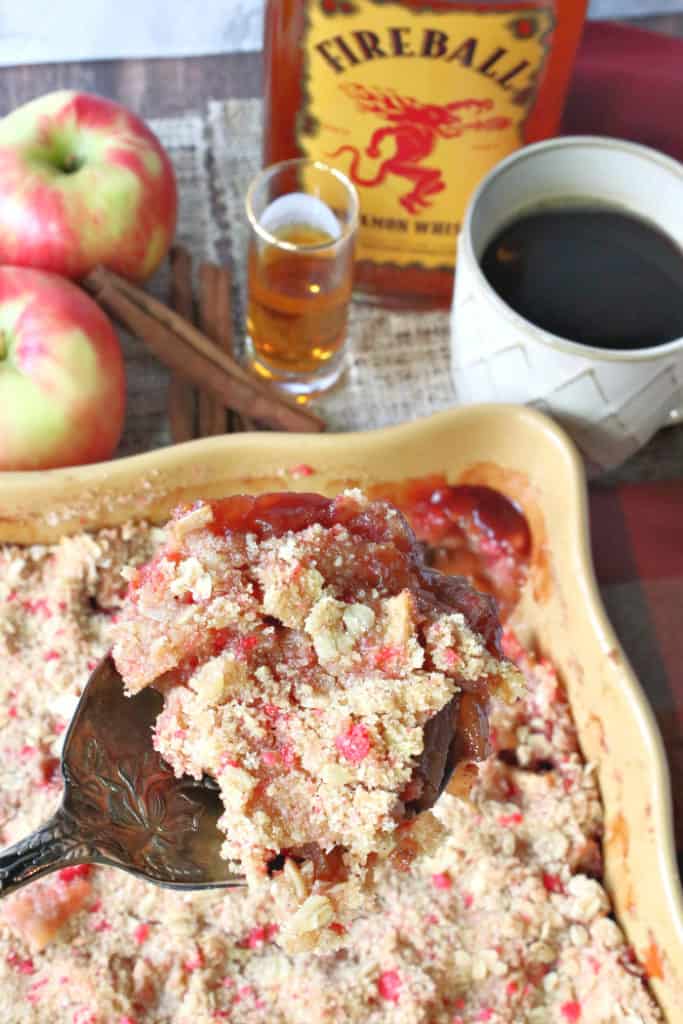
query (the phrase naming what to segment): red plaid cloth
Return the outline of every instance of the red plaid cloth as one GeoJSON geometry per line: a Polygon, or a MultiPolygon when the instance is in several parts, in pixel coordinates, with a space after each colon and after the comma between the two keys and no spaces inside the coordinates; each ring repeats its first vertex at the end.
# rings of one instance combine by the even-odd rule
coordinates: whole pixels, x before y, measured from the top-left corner
{"type": "MultiPolygon", "coordinates": [[[[639,483],[607,488],[596,484],[591,488],[591,521],[596,572],[610,619],[654,709],[667,747],[672,778],[679,852],[683,855],[683,479],[664,483],[639,483]]],[[[683,129],[681,119],[681,98],[683,94],[683,41],[622,25],[600,22],[587,24],[578,56],[563,123],[564,134],[604,134],[643,143],[683,160],[683,129]]]]}
{"type": "Polygon", "coordinates": [[[683,647],[683,480],[660,483],[627,484],[616,488],[592,486],[590,497],[592,540],[594,563],[603,599],[610,619],[652,705],[665,741],[670,765],[676,818],[678,850],[683,853],[683,647]]]}

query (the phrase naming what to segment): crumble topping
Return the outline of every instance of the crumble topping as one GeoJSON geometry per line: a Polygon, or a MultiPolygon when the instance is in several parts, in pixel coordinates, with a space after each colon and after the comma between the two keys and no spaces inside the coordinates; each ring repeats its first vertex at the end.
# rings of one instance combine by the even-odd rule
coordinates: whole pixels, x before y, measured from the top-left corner
{"type": "Polygon", "coordinates": [[[435,797],[455,733],[462,689],[475,696],[484,716],[492,692],[522,688],[515,668],[501,656],[493,604],[463,582],[428,570],[404,517],[385,502],[369,502],[360,492],[348,492],[333,500],[314,495],[239,496],[178,511],[154,560],[131,574],[129,595],[115,629],[114,658],[131,694],[152,683],[162,689],[166,701],[155,730],[155,746],[179,775],[216,778],[226,812],[218,823],[226,835],[222,853],[251,888],[266,887],[275,902],[279,944],[289,952],[345,946],[349,921],[370,907],[377,860],[389,857],[405,871],[409,861],[438,844],[442,828],[426,809],[416,819],[412,805],[426,795],[421,773],[427,754],[440,774],[431,782],[435,797]],[[451,717],[441,759],[425,749],[425,726],[442,711],[451,717]]]}
{"type": "MultiPolygon", "coordinates": [[[[403,873],[381,863],[376,870],[377,909],[349,924],[347,949],[321,956],[287,955],[278,945],[273,902],[268,892],[240,890],[182,893],[161,889],[114,869],[86,866],[46,877],[0,902],[0,980],[5,1024],[308,1024],[315,1020],[362,1024],[648,1024],[661,1021],[635,956],[612,917],[601,881],[600,842],[604,822],[593,770],[582,762],[564,688],[551,664],[523,650],[512,634],[505,634],[505,651],[521,665],[527,686],[514,710],[493,700],[491,740],[496,751],[465,800],[444,794],[434,811],[444,832],[434,853],[403,873]],[[61,921],[41,912],[52,905],[56,893],[65,913],[61,921]]],[[[64,731],[91,668],[109,647],[123,592],[121,569],[148,561],[161,539],[143,523],[72,538],[48,547],[0,547],[0,743],[0,839],[14,843],[48,818],[59,802],[61,785],[56,761],[64,731]]],[[[349,751],[364,749],[361,735],[350,737],[349,751]]]]}

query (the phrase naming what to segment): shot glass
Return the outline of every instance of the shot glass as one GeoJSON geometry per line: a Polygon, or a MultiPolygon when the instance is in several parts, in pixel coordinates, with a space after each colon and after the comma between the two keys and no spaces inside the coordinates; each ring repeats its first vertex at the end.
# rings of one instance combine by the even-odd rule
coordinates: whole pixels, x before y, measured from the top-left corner
{"type": "Polygon", "coordinates": [[[353,184],[340,172],[317,161],[295,158],[264,169],[253,179],[246,196],[246,212],[249,225],[247,331],[247,358],[253,371],[296,396],[308,396],[331,388],[343,372],[347,343],[348,309],[352,291],[354,246],[358,220],[358,196],[353,184]]]}

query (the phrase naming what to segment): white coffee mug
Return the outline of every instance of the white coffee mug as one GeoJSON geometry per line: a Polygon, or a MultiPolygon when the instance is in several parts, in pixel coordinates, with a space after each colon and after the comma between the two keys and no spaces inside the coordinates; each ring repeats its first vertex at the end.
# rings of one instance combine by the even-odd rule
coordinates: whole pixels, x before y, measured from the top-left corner
{"type": "Polygon", "coordinates": [[[616,466],[643,445],[662,426],[680,419],[683,402],[683,337],[655,347],[615,351],[589,346],[552,334],[520,316],[491,288],[479,265],[487,245],[497,233],[521,215],[537,207],[584,201],[614,204],[656,226],[683,249],[683,164],[646,147],[611,138],[579,136],[559,138],[522,148],[496,166],[480,184],[470,202],[460,234],[451,327],[452,374],[458,399],[464,402],[504,401],[530,404],[551,414],[567,428],[586,458],[590,472],[616,466]]]}

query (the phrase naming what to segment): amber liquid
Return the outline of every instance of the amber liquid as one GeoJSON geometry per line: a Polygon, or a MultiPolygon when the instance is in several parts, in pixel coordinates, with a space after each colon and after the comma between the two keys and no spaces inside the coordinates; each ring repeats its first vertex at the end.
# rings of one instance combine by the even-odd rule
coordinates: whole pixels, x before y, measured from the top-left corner
{"type": "MultiPolygon", "coordinates": [[[[264,166],[302,154],[297,139],[297,118],[304,105],[307,55],[301,45],[305,27],[306,0],[268,0],[266,10],[264,60],[264,166]]],[[[532,8],[552,8],[556,19],[551,48],[538,81],[538,92],[532,109],[525,123],[520,145],[541,140],[557,133],[569,79],[584,20],[587,0],[434,0],[396,0],[387,6],[387,24],[400,25],[399,3],[405,8],[435,12],[453,10],[509,10],[511,14],[532,8]]],[[[419,308],[448,307],[452,298],[453,270],[428,269],[416,264],[401,267],[365,259],[356,263],[355,290],[368,300],[396,307],[419,308]]],[[[396,63],[396,87],[400,93],[405,85],[401,61],[396,63]]],[[[355,4],[375,4],[376,0],[354,0],[355,4]]],[[[430,65],[427,60],[423,74],[430,75],[430,65]]],[[[329,10],[338,6],[329,0],[329,10]]]]}
{"type": "Polygon", "coordinates": [[[348,304],[351,296],[353,264],[351,247],[335,245],[335,238],[310,225],[292,225],[275,232],[276,239],[299,246],[295,252],[252,240],[248,259],[249,293],[247,328],[253,351],[253,368],[264,377],[313,376],[322,372],[340,353],[347,335],[348,304]]]}

